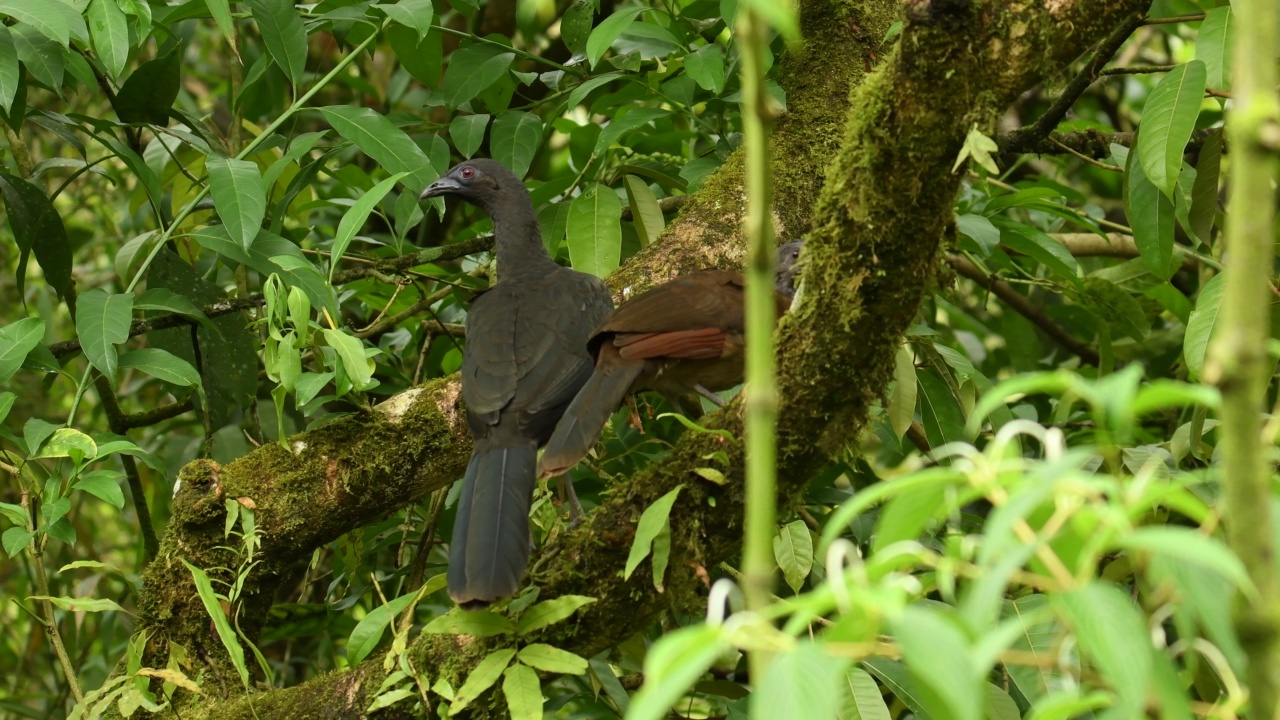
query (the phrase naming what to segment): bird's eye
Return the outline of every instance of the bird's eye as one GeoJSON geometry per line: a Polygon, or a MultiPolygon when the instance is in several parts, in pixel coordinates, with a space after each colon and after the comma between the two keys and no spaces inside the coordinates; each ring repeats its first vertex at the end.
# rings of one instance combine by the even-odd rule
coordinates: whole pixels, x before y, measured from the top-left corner
{"type": "Polygon", "coordinates": [[[474,177],[475,173],[475,169],[470,166],[464,166],[460,171],[460,176],[464,179],[468,180],[474,177]]]}

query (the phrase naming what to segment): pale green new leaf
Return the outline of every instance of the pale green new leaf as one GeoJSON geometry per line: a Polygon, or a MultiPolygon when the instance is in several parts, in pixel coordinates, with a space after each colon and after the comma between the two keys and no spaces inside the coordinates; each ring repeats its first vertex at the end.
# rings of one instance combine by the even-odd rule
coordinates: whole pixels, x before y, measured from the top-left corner
{"type": "Polygon", "coordinates": [[[55,2],[51,0],[36,1],[28,0],[0,0],[0,15],[7,15],[38,30],[47,37],[65,48],[70,44],[71,29],[66,16],[55,6],[55,2]]]}
{"type": "Polygon", "coordinates": [[[667,524],[671,509],[683,485],[681,484],[657,500],[644,511],[637,526],[636,532],[624,571],[624,578],[628,579],[637,567],[649,554],[653,541],[667,524]]]}
{"type": "Polygon", "coordinates": [[[112,600],[103,598],[89,598],[55,597],[37,595],[29,596],[27,600],[47,601],[61,609],[76,612],[92,612],[123,611],[122,607],[112,600]]]}
{"type": "Polygon", "coordinates": [[[322,330],[327,343],[336,351],[353,385],[356,390],[363,390],[373,386],[372,377],[374,362],[365,355],[363,341],[340,330],[327,328],[322,330]]]}
{"type": "Polygon", "coordinates": [[[659,720],[666,717],[669,711],[693,686],[729,646],[722,638],[720,627],[696,624],[666,633],[652,645],[644,660],[644,682],[640,690],[632,699],[627,716],[627,720],[659,720]]]}
{"type": "Polygon", "coordinates": [[[836,714],[837,720],[893,720],[878,686],[869,673],[855,666],[847,671],[841,686],[842,695],[841,702],[836,714]]]}
{"type": "Polygon", "coordinates": [[[758,690],[751,695],[751,716],[758,718],[831,718],[836,716],[840,703],[841,681],[849,661],[844,658],[830,656],[823,651],[821,643],[800,642],[791,650],[772,657],[768,672],[758,686],[758,690]]]}
{"type": "Polygon", "coordinates": [[[1206,69],[1206,82],[1208,87],[1224,91],[1230,89],[1231,68],[1232,58],[1231,52],[1235,33],[1235,18],[1230,4],[1208,10],[1200,27],[1198,39],[1195,44],[1196,59],[1203,62],[1206,69]]]}
{"type": "Polygon", "coordinates": [[[1209,280],[1201,289],[1197,298],[1195,308],[1192,312],[1188,321],[1183,342],[1183,355],[1191,380],[1198,380],[1203,373],[1207,349],[1217,321],[1225,285],[1225,273],[1220,273],[1209,280]]]}

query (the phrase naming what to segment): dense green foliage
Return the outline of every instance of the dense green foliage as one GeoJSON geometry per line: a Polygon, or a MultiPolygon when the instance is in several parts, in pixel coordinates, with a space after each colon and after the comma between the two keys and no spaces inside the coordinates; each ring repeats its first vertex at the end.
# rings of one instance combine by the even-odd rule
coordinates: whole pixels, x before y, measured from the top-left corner
{"type": "MultiPolygon", "coordinates": [[[[1223,287],[1223,108],[1231,92],[1232,6],[1225,0],[1159,0],[1106,50],[1115,61],[1078,95],[1054,102],[1085,62],[1019,100],[1002,128],[973,128],[956,163],[965,178],[941,275],[899,351],[894,381],[862,437],[846,438],[805,492],[777,511],[778,600],[759,614],[738,612],[737,560],[704,569],[711,601],[677,597],[665,621],[590,659],[536,641],[537,630],[570,619],[591,598],[523,595],[495,613],[451,614],[442,576],[455,499],[444,489],[314,551],[305,573],[278,591],[271,613],[242,627],[240,583],[261,562],[253,498],[221,500],[232,567],[189,567],[211,634],[230,657],[241,687],[201,687],[203,663],[177,642],[151,649],[136,624],[141,572],[165,531],[179,468],[201,457],[224,463],[352,414],[459,368],[467,303],[495,274],[483,212],[417,196],[457,160],[490,155],[528,179],[549,251],[567,265],[604,277],[651,244],[742,142],[736,1],[330,0],[0,0],[0,111],[7,144],[0,164],[0,512],[0,596],[0,716],[41,718],[153,709],[198,690],[220,697],[289,686],[372,659],[389,672],[374,705],[421,713],[458,711],[498,688],[513,717],[680,717],[1001,718],[1140,717],[1238,716],[1245,658],[1230,601],[1251,579],[1221,538],[1217,452],[1220,400],[1206,351],[1218,321],[1223,287]],[[531,638],[491,652],[460,684],[405,662],[404,646],[421,630],[531,638]],[[770,673],[746,683],[741,649],[771,652],[770,673]],[[1033,125],[1048,112],[1058,132],[1049,138],[1033,125]],[[413,628],[392,625],[412,606],[413,628]]],[[[597,455],[572,473],[589,513],[612,483],[665,456],[677,435],[702,429],[648,396],[616,416],[597,455]]],[[[618,572],[665,581],[671,540],[668,515],[679,491],[635,512],[631,558],[618,572]]],[[[534,533],[542,544],[564,532],[567,518],[552,494],[538,491],[534,533]]],[[[798,27],[778,2],[758,1],[779,31],[798,27]]],[[[771,77],[788,45],[781,31],[764,53],[771,77]]],[[[715,455],[688,482],[724,482],[715,455]]],[[[901,23],[868,43],[890,58],[901,23]]],[[[770,79],[767,91],[784,113],[789,89],[770,79]]],[[[821,51],[811,52],[807,72],[821,72],[821,51]]]]}

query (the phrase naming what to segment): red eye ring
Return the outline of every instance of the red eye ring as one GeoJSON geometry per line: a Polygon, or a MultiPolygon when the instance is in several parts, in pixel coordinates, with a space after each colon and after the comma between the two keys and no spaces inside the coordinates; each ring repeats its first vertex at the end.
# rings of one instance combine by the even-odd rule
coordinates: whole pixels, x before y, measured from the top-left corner
{"type": "Polygon", "coordinates": [[[460,171],[460,176],[464,179],[470,179],[475,176],[475,171],[473,167],[469,166],[464,166],[460,171]]]}

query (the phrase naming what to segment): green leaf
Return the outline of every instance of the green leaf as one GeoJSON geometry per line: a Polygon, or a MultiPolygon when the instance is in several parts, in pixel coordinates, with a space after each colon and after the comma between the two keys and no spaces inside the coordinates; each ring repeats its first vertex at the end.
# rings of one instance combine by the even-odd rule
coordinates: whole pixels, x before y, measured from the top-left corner
{"type": "Polygon", "coordinates": [[[1188,221],[1193,237],[1201,243],[1208,244],[1212,242],[1212,232],[1219,201],[1219,184],[1222,154],[1222,130],[1215,130],[1203,143],[1197,160],[1195,180],[1191,190],[1191,205],[1188,215],[1188,221]]]}
{"type": "Polygon", "coordinates": [[[211,16],[222,34],[227,40],[234,52],[238,54],[236,47],[236,28],[231,14],[229,0],[205,0],[211,16]]]}
{"type": "Polygon", "coordinates": [[[442,35],[439,30],[433,30],[424,38],[419,39],[415,31],[400,25],[392,25],[386,29],[385,35],[401,66],[415,79],[426,87],[434,89],[440,85],[441,68],[443,64],[442,35]]]}
{"type": "Polygon", "coordinates": [[[1206,72],[1206,82],[1209,87],[1221,90],[1230,90],[1231,69],[1233,40],[1235,32],[1235,20],[1231,5],[1225,5],[1207,10],[1199,31],[1199,36],[1195,44],[1196,59],[1204,63],[1206,72]]]}
{"type": "MultiPolygon", "coordinates": [[[[627,716],[628,720],[659,720],[666,717],[669,711],[694,685],[729,646],[723,639],[720,627],[697,624],[666,633],[653,644],[644,658],[644,684],[632,699],[627,716]]],[[[781,717],[791,717],[786,713],[781,717]]]]}
{"type": "Polygon", "coordinates": [[[917,400],[917,377],[913,354],[909,345],[905,344],[899,347],[895,357],[894,389],[887,409],[891,426],[898,438],[902,438],[913,422],[917,400]]]}
{"type": "Polygon", "coordinates": [[[716,43],[710,43],[685,56],[685,67],[690,77],[702,88],[709,91],[718,96],[723,91],[725,84],[724,52],[716,43]]]}
{"type": "Polygon", "coordinates": [[[1141,158],[1142,149],[1140,145],[1129,153],[1126,169],[1126,187],[1125,200],[1127,214],[1133,229],[1134,240],[1147,267],[1161,280],[1169,279],[1177,269],[1173,254],[1175,214],[1172,200],[1147,178],[1141,158]]]}
{"type": "Polygon", "coordinates": [[[956,216],[956,229],[960,234],[973,240],[976,244],[984,257],[989,257],[1000,241],[1000,232],[986,216],[971,213],[956,216]]]}
{"type": "Polygon", "coordinates": [[[1183,343],[1183,355],[1191,380],[1198,380],[1203,374],[1207,348],[1217,321],[1222,298],[1225,288],[1225,273],[1220,273],[1209,280],[1201,289],[1196,301],[1196,306],[1188,321],[1183,343]]]}
{"type": "Polygon", "coordinates": [[[793,591],[798,592],[812,569],[814,556],[813,541],[807,526],[803,520],[795,520],[779,529],[773,540],[773,553],[778,566],[782,570],[784,578],[793,591]]]}
{"type": "Polygon", "coordinates": [[[11,527],[4,532],[0,537],[0,543],[10,558],[15,557],[25,549],[35,533],[26,529],[25,527],[11,527]]]}
{"type": "Polygon", "coordinates": [[[470,673],[462,686],[457,692],[450,707],[450,714],[455,715],[465,708],[493,685],[516,654],[515,649],[503,648],[494,651],[485,656],[470,673]]]}
{"type": "Polygon", "coordinates": [[[534,668],[550,673],[580,675],[586,673],[589,661],[573,653],[542,643],[535,643],[524,647],[519,652],[518,657],[519,661],[534,668]]]}
{"type": "Polygon", "coordinates": [[[392,600],[372,610],[360,620],[352,631],[347,642],[347,653],[348,663],[353,666],[365,659],[376,647],[380,641],[386,628],[418,595],[415,591],[392,600]]]}
{"type": "Polygon", "coordinates": [[[11,31],[18,57],[29,73],[31,78],[56,92],[60,92],[65,74],[65,49],[55,41],[50,39],[31,26],[19,24],[13,27],[11,31]]]}
{"type": "Polygon", "coordinates": [[[629,579],[636,568],[648,555],[654,539],[667,525],[671,509],[683,485],[681,484],[657,500],[644,511],[640,519],[624,571],[624,578],[629,579]]]}
{"type": "Polygon", "coordinates": [[[627,7],[617,11],[604,20],[592,30],[585,45],[586,52],[590,65],[594,67],[613,43],[634,21],[639,14],[650,8],[644,7],[627,7]]]}
{"type": "Polygon", "coordinates": [[[441,91],[444,102],[450,108],[456,108],[472,99],[491,86],[506,74],[515,58],[514,52],[505,52],[500,48],[487,44],[478,43],[457,49],[451,57],[445,75],[444,83],[441,91]]]}
{"type": "Polygon", "coordinates": [[[509,111],[499,116],[493,123],[491,142],[492,157],[507,166],[519,177],[523,178],[528,171],[542,138],[543,125],[541,119],[534,114],[520,111],[509,111]]]}
{"type": "Polygon", "coordinates": [[[299,248],[291,242],[266,230],[260,231],[253,247],[247,250],[231,239],[225,226],[211,226],[190,234],[201,246],[230,260],[247,266],[266,276],[277,272],[289,287],[300,287],[314,306],[327,308],[332,316],[337,316],[337,308],[332,289],[325,281],[324,277],[304,256],[299,248]]]}
{"type": "Polygon", "coordinates": [[[33,2],[29,0],[0,0],[0,14],[7,15],[38,30],[47,37],[65,48],[70,44],[70,25],[65,15],[59,11],[53,2],[33,2]]]}
{"type": "Polygon", "coordinates": [[[118,358],[115,345],[125,342],[128,338],[131,325],[133,294],[111,294],[99,287],[79,295],[77,303],[76,329],[83,350],[90,363],[101,372],[114,385],[117,373],[118,358]]]}
{"type": "Polygon", "coordinates": [[[965,440],[965,420],[963,411],[947,383],[938,375],[936,370],[930,368],[918,371],[920,415],[930,446],[935,449],[949,442],[959,442],[965,440]]]}
{"type": "Polygon", "coordinates": [[[848,669],[841,685],[842,696],[840,706],[837,710],[836,716],[838,720],[893,720],[878,686],[870,674],[858,667],[848,669]]]}
{"type": "Polygon", "coordinates": [[[551,600],[540,602],[531,607],[521,615],[518,624],[518,634],[527,635],[567,619],[580,608],[597,601],[595,598],[577,595],[565,595],[551,600]]]}
{"type": "Polygon", "coordinates": [[[162,287],[156,287],[147,290],[135,297],[133,305],[133,310],[143,310],[160,311],[174,313],[198,319],[208,319],[204,312],[189,298],[162,287]]]}
{"type": "Polygon", "coordinates": [[[1182,163],[1182,157],[1196,122],[1206,86],[1206,67],[1203,61],[1193,60],[1170,71],[1152,91],[1145,103],[1139,126],[1136,150],[1146,175],[1165,197],[1171,200],[1182,163]]]}
{"type": "Polygon", "coordinates": [[[750,697],[752,718],[831,718],[835,716],[840,703],[840,683],[848,663],[847,659],[827,655],[819,644],[812,642],[800,642],[792,650],[773,656],[767,673],[750,697]]]}
{"type": "Polygon", "coordinates": [[[389,173],[410,173],[402,179],[404,184],[413,194],[420,194],[432,182],[439,178],[440,174],[420,148],[404,132],[394,125],[384,116],[369,108],[342,106],[320,107],[321,112],[336,131],[346,139],[354,143],[389,173]]]}
{"type": "Polygon", "coordinates": [[[490,115],[486,114],[464,115],[456,116],[449,124],[449,135],[462,158],[470,159],[483,143],[486,128],[490,119],[490,115]]]}
{"type": "Polygon", "coordinates": [[[410,697],[416,697],[417,693],[416,689],[410,685],[386,692],[378,695],[366,710],[366,713],[372,713],[378,710],[389,707],[400,701],[410,697]]]}
{"type": "Polygon", "coordinates": [[[113,105],[120,120],[126,123],[148,123],[163,126],[167,126],[170,116],[170,110],[176,100],[181,84],[181,73],[182,51],[175,49],[162,56],[142,64],[128,77],[117,96],[113,105]]]}
{"type": "Polygon", "coordinates": [[[118,482],[124,474],[113,470],[95,470],[81,474],[78,480],[72,485],[73,489],[82,490],[110,504],[120,511],[124,508],[125,498],[118,482]]]}
{"type": "Polygon", "coordinates": [[[424,39],[431,30],[434,10],[431,0],[400,0],[395,4],[383,4],[376,7],[381,10],[393,21],[416,31],[420,40],[424,39]]]}
{"type": "Polygon", "coordinates": [[[992,155],[999,150],[998,145],[989,137],[980,131],[975,122],[967,134],[964,144],[953,165],[952,172],[958,171],[966,159],[970,159],[976,164],[992,175],[999,175],[999,169],[992,155]]]}
{"type": "Polygon", "coordinates": [[[206,160],[211,196],[230,237],[246,249],[250,247],[259,233],[266,211],[266,191],[257,163],[210,155],[206,160]]]}
{"type": "Polygon", "coordinates": [[[48,284],[60,295],[65,293],[71,282],[71,249],[62,219],[43,190],[30,182],[0,171],[0,193],[3,197],[8,221],[19,250],[19,256],[15,279],[15,283],[19,296],[24,292],[27,261],[30,255],[34,254],[48,284]]]}
{"type": "Polygon", "coordinates": [[[602,157],[613,144],[619,141],[624,134],[670,114],[668,111],[657,108],[640,107],[632,110],[619,117],[614,117],[601,132],[593,151],[597,157],[602,157]]]}
{"type": "Polygon", "coordinates": [[[1030,257],[1043,264],[1060,277],[1078,285],[1078,264],[1073,256],[1062,244],[1055,241],[1044,232],[1031,226],[997,217],[995,224],[1001,228],[1001,244],[1010,249],[1030,257]]]}
{"type": "MultiPolygon", "coordinates": [[[[577,55],[585,51],[587,41],[591,32],[595,9],[595,2],[591,0],[575,0],[565,11],[560,22],[560,32],[562,40],[573,55],[577,55]]],[[[568,108],[576,107],[576,103],[570,101],[568,108]]]]}
{"type": "Polygon", "coordinates": [[[334,271],[358,231],[362,229],[373,209],[407,173],[401,171],[382,181],[359,198],[344,214],[340,222],[332,244],[329,277],[331,284],[334,271]]]}
{"type": "Polygon", "coordinates": [[[1060,683],[1059,674],[1052,664],[1061,628],[1051,615],[1045,611],[1049,603],[1048,596],[1041,594],[1031,594],[1004,603],[1006,617],[1015,618],[1019,625],[1020,630],[1011,647],[1045,662],[1038,664],[1009,663],[1004,666],[1013,684],[1029,704],[1033,704],[1049,693],[1049,688],[1060,683]]]}
{"type": "Polygon", "coordinates": [[[27,512],[19,505],[8,503],[0,503],[0,515],[4,516],[12,523],[17,526],[24,527],[27,521],[27,512]]]}
{"type": "Polygon", "coordinates": [[[30,454],[36,454],[43,443],[57,430],[63,426],[51,423],[38,418],[32,417],[27,420],[23,428],[23,439],[30,454]]]}
{"type": "Polygon", "coordinates": [[[1100,678],[1119,696],[1114,708],[1118,717],[1141,717],[1153,674],[1151,640],[1144,617],[1120,589],[1095,581],[1067,593],[1055,595],[1051,598],[1053,605],[1075,631],[1075,636],[1082,655],[1098,669],[1100,678]]]}
{"type": "Polygon", "coordinates": [[[305,26],[292,0],[244,0],[257,24],[268,52],[296,88],[304,76],[307,57],[307,39],[305,26]]]}
{"type": "Polygon", "coordinates": [[[616,72],[612,72],[585,80],[570,93],[567,104],[567,109],[574,109],[582,102],[591,91],[607,83],[626,77],[623,73],[616,72]]]}
{"type": "Polygon", "coordinates": [[[628,195],[628,203],[632,213],[632,218],[641,240],[642,246],[646,246],[657,240],[665,226],[665,219],[657,200],[652,191],[644,181],[635,175],[628,175],[623,179],[628,195]]]}
{"type": "Polygon", "coordinates": [[[1219,541],[1205,536],[1190,528],[1167,526],[1161,527],[1151,526],[1141,528],[1118,537],[1117,546],[1129,550],[1144,550],[1163,555],[1178,563],[1193,564],[1217,573],[1229,580],[1235,588],[1250,593],[1257,592],[1240,559],[1219,541]]]}
{"type": "Polygon", "coordinates": [[[796,43],[800,41],[800,32],[797,15],[796,4],[791,2],[780,2],[776,0],[739,0],[740,6],[748,6],[752,8],[786,39],[788,43],[796,43]]]}
{"type": "Polygon", "coordinates": [[[197,592],[207,613],[210,617],[221,642],[238,672],[243,685],[247,690],[250,681],[242,647],[213,587],[207,574],[201,569],[181,559],[192,575],[197,592]]]}
{"type": "Polygon", "coordinates": [[[359,339],[347,334],[341,330],[327,328],[322,331],[327,343],[338,353],[347,374],[356,390],[363,390],[373,386],[372,375],[374,368],[374,362],[365,355],[363,342],[359,339]]]}
{"type": "Polygon", "coordinates": [[[469,635],[476,637],[488,637],[516,632],[516,628],[511,621],[490,611],[465,611],[454,609],[448,613],[432,620],[423,628],[422,633],[433,634],[469,635]]]}
{"type": "Polygon", "coordinates": [[[91,0],[85,16],[95,52],[112,79],[118,78],[122,72],[127,61],[129,48],[129,36],[127,18],[115,0],[91,0]]]}
{"type": "Polygon", "coordinates": [[[7,26],[0,25],[0,109],[6,114],[10,112],[18,92],[20,80],[20,67],[13,35],[7,26]]]}
{"type": "Polygon", "coordinates": [[[521,665],[513,665],[505,671],[502,689],[507,703],[511,720],[540,720],[543,716],[543,706],[544,700],[537,674],[528,667],[521,665]]]}
{"type": "Polygon", "coordinates": [[[37,595],[28,597],[27,600],[47,601],[61,609],[76,612],[92,612],[123,611],[122,607],[110,599],[89,598],[56,597],[37,595]]]}
{"type": "MultiPolygon", "coordinates": [[[[0,384],[6,383],[22,366],[27,356],[42,340],[45,330],[44,321],[39,318],[32,317],[23,319],[0,328],[0,384]]],[[[9,410],[5,406],[4,413],[0,413],[0,421],[9,410]]],[[[13,404],[11,398],[9,405],[13,404]]]]}
{"type": "Polygon", "coordinates": [[[200,383],[200,375],[191,364],[167,351],[159,348],[144,348],[130,351],[120,357],[119,364],[120,369],[132,368],[169,383],[189,387],[197,387],[200,383]]]}
{"type": "Polygon", "coordinates": [[[604,278],[620,265],[622,237],[620,222],[621,204],[616,193],[605,185],[591,184],[570,205],[566,226],[566,235],[571,263],[574,269],[604,278]]]}

